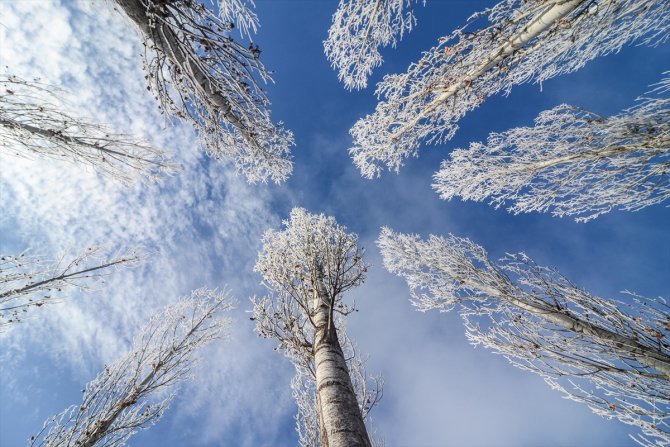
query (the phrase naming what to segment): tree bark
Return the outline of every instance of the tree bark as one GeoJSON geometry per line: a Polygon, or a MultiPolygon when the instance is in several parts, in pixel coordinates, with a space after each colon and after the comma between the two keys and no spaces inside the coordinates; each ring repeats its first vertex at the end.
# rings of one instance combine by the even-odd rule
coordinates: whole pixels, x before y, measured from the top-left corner
{"type": "Polygon", "coordinates": [[[316,373],[317,401],[321,434],[321,447],[348,447],[361,446],[370,447],[371,444],[356,397],[343,353],[337,335],[332,316],[331,302],[323,284],[323,277],[320,270],[315,293],[316,309],[314,320],[316,327],[314,349],[314,357],[316,373]]]}
{"type": "Polygon", "coordinates": [[[511,55],[526,44],[555,23],[569,14],[587,0],[566,0],[554,4],[522,29],[518,34],[512,36],[498,48],[490,52],[487,57],[482,60],[481,64],[476,67],[462,79],[456,82],[441,92],[437,92],[435,99],[430,103],[415,117],[394,131],[392,137],[397,140],[401,134],[412,128],[430,113],[463,88],[471,83],[505,58],[511,55]]]}
{"type": "Polygon", "coordinates": [[[150,18],[147,14],[147,9],[142,0],[115,0],[128,17],[135,23],[146,37],[151,39],[158,49],[177,66],[186,67],[188,72],[193,73],[194,79],[207,97],[209,101],[218,107],[224,119],[237,129],[251,148],[258,151],[265,152],[253,135],[253,131],[247,128],[243,122],[233,113],[231,104],[225,97],[213,90],[208,78],[208,74],[203,72],[199,67],[191,62],[179,42],[178,38],[170,28],[156,24],[156,28],[150,26],[150,18]]]}
{"type": "Polygon", "coordinates": [[[670,381],[670,356],[655,348],[643,345],[631,338],[616,333],[591,323],[566,312],[553,307],[546,303],[542,304],[530,302],[517,298],[512,294],[507,294],[503,291],[482,284],[477,286],[490,294],[536,316],[541,319],[557,325],[571,332],[584,334],[593,338],[613,345],[644,366],[655,369],[663,374],[670,381]]]}

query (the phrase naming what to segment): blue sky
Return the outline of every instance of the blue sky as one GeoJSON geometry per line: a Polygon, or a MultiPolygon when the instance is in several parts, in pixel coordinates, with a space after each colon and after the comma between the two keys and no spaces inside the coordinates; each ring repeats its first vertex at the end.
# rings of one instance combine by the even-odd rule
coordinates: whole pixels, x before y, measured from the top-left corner
{"type": "Polygon", "coordinates": [[[553,266],[592,293],[617,299],[625,289],[649,296],[670,297],[670,209],[660,205],[634,213],[613,212],[586,224],[539,214],[514,216],[483,204],[441,201],[431,187],[431,177],[450,150],[514,126],[529,125],[539,112],[565,102],[609,116],[627,107],[670,67],[670,43],[655,48],[626,47],[618,54],[599,58],[575,74],[515,88],[509,97],[493,97],[462,120],[460,130],[449,144],[421,149],[420,158],[410,160],[399,174],[387,173],[377,180],[363,180],[346,153],[351,143],[348,130],[357,119],[375,110],[374,84],[386,73],[399,72],[470,15],[493,2],[434,0],[417,9],[418,26],[394,49],[384,50],[385,64],[376,71],[366,91],[346,92],[321,51],[336,2],[297,0],[258,0],[256,9],[262,25],[257,36],[265,65],[274,71],[275,84],[268,86],[274,116],[295,132],[294,175],[283,185],[248,185],[227,166],[212,162],[198,151],[196,139],[187,125],[167,125],[146,91],[139,61],[140,44],[123,19],[102,2],[26,0],[4,3],[0,16],[0,61],[12,74],[40,78],[70,91],[68,107],[74,112],[138,134],[172,151],[183,171],[159,184],[123,187],[80,167],[0,155],[0,249],[15,253],[28,247],[46,255],[102,243],[112,250],[141,244],[155,253],[142,267],[114,273],[91,294],[72,293],[72,298],[43,312],[0,337],[0,445],[22,445],[51,416],[80,400],[82,387],[106,364],[122,355],[136,331],[155,310],[200,286],[228,287],[239,302],[227,339],[206,349],[194,380],[182,386],[168,414],[158,425],[131,439],[130,446],[295,446],[290,380],[293,372],[289,361],[272,350],[273,342],[257,337],[245,311],[250,308],[248,296],[265,293],[253,268],[264,229],[277,227],[295,205],[331,215],[359,235],[372,265],[366,283],[350,293],[361,309],[348,320],[349,332],[363,353],[369,354],[368,370],[385,376],[385,397],[373,414],[376,431],[391,446],[523,446],[632,445],[630,427],[594,416],[585,406],[564,399],[535,376],[511,367],[504,358],[467,344],[458,314],[413,311],[404,282],[384,270],[375,242],[381,226],[423,235],[452,233],[473,239],[497,258],[508,252],[524,251],[541,264],[553,266]]]}

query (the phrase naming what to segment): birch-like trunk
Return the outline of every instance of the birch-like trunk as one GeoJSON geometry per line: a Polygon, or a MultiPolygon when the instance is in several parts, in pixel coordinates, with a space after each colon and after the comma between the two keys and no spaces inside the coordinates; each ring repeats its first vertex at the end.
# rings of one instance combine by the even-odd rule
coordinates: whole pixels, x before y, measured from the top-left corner
{"type": "Polygon", "coordinates": [[[155,28],[150,26],[151,19],[148,15],[146,7],[141,0],[114,0],[125,13],[139,28],[144,35],[152,40],[158,49],[176,65],[182,67],[192,73],[199,87],[211,102],[217,106],[224,119],[237,129],[250,147],[256,150],[263,151],[261,147],[252,134],[252,130],[248,129],[242,121],[234,114],[230,103],[226,98],[214,91],[208,79],[208,75],[190,61],[177,37],[169,27],[156,24],[155,28]]]}
{"type": "Polygon", "coordinates": [[[513,54],[533,39],[569,14],[587,0],[566,0],[562,2],[557,2],[533,20],[517,34],[511,37],[502,45],[489,53],[487,57],[482,59],[481,64],[477,66],[464,77],[436,95],[435,99],[411,120],[400,127],[393,133],[393,138],[397,139],[403,133],[410,129],[449,98],[478,78],[505,58],[513,54]]]}
{"type": "Polygon", "coordinates": [[[670,356],[657,349],[639,343],[632,338],[624,336],[586,321],[567,312],[553,307],[546,303],[539,303],[529,302],[504,293],[494,288],[478,285],[481,289],[492,295],[536,316],[541,319],[561,327],[571,332],[584,334],[598,340],[612,344],[618,349],[627,354],[641,364],[657,370],[670,380],[670,356]]]}
{"type": "Polygon", "coordinates": [[[318,277],[315,295],[316,313],[314,317],[314,322],[316,326],[314,348],[314,357],[316,373],[317,405],[319,416],[321,447],[350,447],[361,446],[370,447],[371,444],[356,397],[343,353],[337,335],[332,316],[330,301],[324,287],[322,275],[318,277]]]}

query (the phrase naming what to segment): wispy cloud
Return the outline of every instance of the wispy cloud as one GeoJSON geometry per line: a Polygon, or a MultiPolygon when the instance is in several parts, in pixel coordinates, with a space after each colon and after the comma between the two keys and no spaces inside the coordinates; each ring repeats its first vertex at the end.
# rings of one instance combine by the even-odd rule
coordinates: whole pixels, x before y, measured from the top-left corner
{"type": "MultiPolygon", "coordinates": [[[[171,150],[182,171],[158,184],[148,183],[127,187],[103,178],[91,169],[50,160],[31,160],[11,155],[10,150],[0,154],[0,205],[3,211],[0,233],[11,236],[2,250],[21,250],[29,246],[47,256],[102,244],[110,251],[141,245],[151,254],[139,268],[115,272],[95,285],[93,294],[74,293],[65,302],[47,307],[0,339],[5,351],[0,373],[3,380],[3,399],[27,407],[26,397],[50,386],[29,375],[16,374],[17,369],[55,365],[68,371],[75,382],[86,383],[102,366],[123,354],[137,330],[155,310],[201,285],[230,288],[233,295],[241,297],[241,308],[259,281],[250,274],[260,236],[269,223],[278,222],[268,206],[267,191],[262,187],[250,187],[228,167],[201,156],[191,128],[165,122],[145,87],[141,69],[139,41],[120,15],[98,4],[38,2],[15,2],[5,5],[0,30],[1,52],[8,72],[62,87],[70,100],[64,105],[69,111],[145,137],[155,145],[171,150]]],[[[188,397],[177,406],[177,414],[195,424],[203,441],[215,439],[244,419],[272,419],[291,412],[287,381],[286,394],[273,389],[272,384],[284,373],[281,358],[265,360],[266,345],[257,343],[250,327],[243,326],[233,331],[234,340],[226,341],[207,351],[196,380],[188,386],[188,397]],[[197,410],[210,417],[188,418],[197,410]]],[[[279,435],[279,424],[260,424],[248,445],[262,443],[279,435]]],[[[45,408],[30,415],[34,432],[50,414],[45,408]]],[[[75,403],[79,397],[57,386],[58,402],[75,403]]],[[[10,430],[1,436],[8,441],[20,435],[10,430]]],[[[242,309],[237,310],[238,321],[245,317],[242,309]]]]}

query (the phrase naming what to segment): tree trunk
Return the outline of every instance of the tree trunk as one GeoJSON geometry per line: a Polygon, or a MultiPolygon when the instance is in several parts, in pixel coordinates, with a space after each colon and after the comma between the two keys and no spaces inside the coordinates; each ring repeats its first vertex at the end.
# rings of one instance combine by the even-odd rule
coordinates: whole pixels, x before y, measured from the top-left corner
{"type": "Polygon", "coordinates": [[[252,133],[231,109],[231,104],[225,97],[213,90],[208,78],[208,74],[203,72],[199,67],[191,62],[188,55],[184,53],[183,47],[174,33],[169,27],[156,23],[155,27],[151,27],[145,4],[142,0],[115,0],[128,17],[135,23],[146,37],[151,39],[158,49],[176,65],[185,68],[187,72],[193,73],[195,80],[210,102],[217,106],[224,119],[237,129],[252,149],[264,152],[252,133]]]}
{"type": "Polygon", "coordinates": [[[463,78],[440,92],[438,91],[435,99],[413,118],[393,132],[393,138],[398,139],[401,134],[412,128],[430,113],[463,88],[469,85],[480,76],[505,58],[511,55],[558,21],[566,16],[587,0],[566,0],[562,2],[557,2],[524,27],[518,34],[511,36],[498,48],[494,50],[463,78]]]}
{"type": "Polygon", "coordinates": [[[343,353],[337,337],[336,329],[333,321],[330,300],[323,284],[322,272],[319,272],[315,296],[317,306],[314,320],[316,327],[314,349],[314,358],[316,370],[317,402],[319,414],[321,447],[348,447],[361,446],[370,447],[371,445],[356,397],[343,353]]]}
{"type": "Polygon", "coordinates": [[[663,374],[670,381],[670,356],[655,348],[643,345],[631,338],[616,333],[591,323],[560,309],[555,308],[546,303],[535,303],[520,299],[513,294],[508,294],[503,290],[490,287],[481,283],[477,287],[496,297],[532,314],[541,319],[554,324],[574,333],[581,333],[593,338],[612,345],[644,366],[655,369],[663,374]]]}

